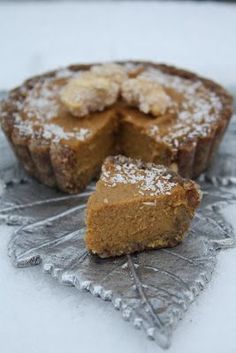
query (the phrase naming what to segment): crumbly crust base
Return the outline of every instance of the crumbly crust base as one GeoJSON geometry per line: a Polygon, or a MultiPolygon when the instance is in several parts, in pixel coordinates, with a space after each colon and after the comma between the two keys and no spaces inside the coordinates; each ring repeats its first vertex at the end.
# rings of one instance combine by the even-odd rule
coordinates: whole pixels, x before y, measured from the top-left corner
{"type": "MultiPolygon", "coordinates": [[[[21,136],[15,127],[15,115],[18,111],[17,103],[24,100],[26,95],[22,91],[22,86],[10,91],[8,99],[1,104],[0,117],[2,128],[18,158],[22,162],[24,167],[29,174],[50,187],[56,187],[63,191],[71,193],[77,193],[84,189],[91,178],[86,178],[86,175],[82,176],[73,181],[72,172],[74,171],[75,157],[75,151],[68,146],[66,147],[59,143],[52,146],[33,142],[28,138],[21,136]]],[[[216,93],[220,99],[223,107],[220,119],[213,123],[211,131],[208,135],[194,140],[189,139],[186,143],[180,146],[172,163],[181,175],[185,177],[194,178],[198,177],[209,165],[214,157],[232,115],[232,97],[224,88],[212,81],[201,77],[191,72],[163,64],[158,64],[150,62],[136,62],[128,61],[134,64],[156,68],[168,74],[176,75],[180,77],[194,81],[200,80],[208,89],[216,93]]],[[[57,71],[52,71],[42,75],[36,76],[26,81],[23,85],[25,93],[31,89],[39,79],[49,77],[54,77],[57,71]]],[[[72,65],[67,68],[73,71],[84,70],[89,70],[94,64],[89,65],[72,65]]],[[[95,176],[99,171],[100,166],[95,166],[93,172],[95,176]]],[[[126,62],[118,62],[123,65],[126,62]]]]}

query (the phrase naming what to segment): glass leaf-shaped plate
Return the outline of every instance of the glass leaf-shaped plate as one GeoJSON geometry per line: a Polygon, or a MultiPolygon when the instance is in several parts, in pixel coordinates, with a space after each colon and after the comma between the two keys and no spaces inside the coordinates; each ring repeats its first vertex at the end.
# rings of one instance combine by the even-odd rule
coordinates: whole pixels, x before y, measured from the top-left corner
{"type": "MultiPolygon", "coordinates": [[[[90,185],[85,192],[78,195],[66,195],[48,188],[25,176],[23,172],[17,165],[4,139],[0,137],[0,148],[5,151],[0,163],[0,221],[14,226],[14,233],[9,245],[9,253],[15,266],[22,267],[40,264],[45,272],[49,273],[63,284],[73,285],[77,288],[86,290],[103,299],[111,301],[115,307],[121,311],[123,318],[130,321],[138,328],[144,329],[149,337],[155,340],[161,347],[166,348],[170,345],[171,338],[174,328],[191,303],[210,279],[216,263],[217,250],[234,245],[235,239],[231,225],[227,223],[222,213],[223,209],[231,204],[236,204],[235,189],[227,182],[228,188],[201,181],[203,200],[186,239],[182,244],[172,249],[155,250],[111,259],[102,259],[90,254],[86,251],[83,239],[85,228],[84,219],[87,199],[94,189],[94,184],[90,185]]],[[[230,181],[235,172],[234,167],[229,167],[223,177],[230,181]]],[[[215,173],[220,181],[221,170],[216,168],[215,173]]]]}
{"type": "Polygon", "coordinates": [[[150,251],[112,259],[102,259],[90,254],[86,251],[83,239],[85,228],[84,218],[87,199],[92,191],[93,185],[85,192],[79,195],[71,196],[66,196],[46,188],[33,181],[28,181],[21,184],[12,184],[6,188],[2,196],[2,200],[0,214],[7,223],[21,226],[15,232],[9,245],[9,253],[15,266],[20,267],[35,265],[41,263],[43,270],[58,279],[61,283],[73,285],[80,289],[88,290],[94,295],[112,302],[115,307],[120,310],[124,319],[129,320],[138,328],[143,328],[149,337],[156,340],[162,347],[168,347],[173,330],[189,305],[204,287],[211,277],[216,261],[217,249],[232,246],[234,242],[234,235],[231,227],[225,220],[221,212],[223,208],[232,203],[236,203],[236,196],[229,189],[217,188],[209,184],[203,184],[203,203],[192,224],[191,230],[183,243],[175,248],[150,251]]]}

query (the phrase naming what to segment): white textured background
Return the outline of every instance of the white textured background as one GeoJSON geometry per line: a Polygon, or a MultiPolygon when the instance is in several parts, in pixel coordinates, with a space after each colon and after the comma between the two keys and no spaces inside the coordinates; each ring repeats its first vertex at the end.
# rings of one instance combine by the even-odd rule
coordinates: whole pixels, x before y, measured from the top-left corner
{"type": "MultiPolygon", "coordinates": [[[[28,76],[50,69],[70,63],[117,59],[148,59],[176,64],[196,71],[216,79],[230,88],[236,86],[236,6],[184,2],[180,4],[170,2],[156,3],[152,2],[112,3],[68,3],[13,4],[0,4],[0,89],[7,89],[18,84],[28,76]]],[[[162,352],[155,343],[148,341],[143,333],[136,330],[122,320],[119,313],[113,309],[111,305],[93,297],[89,294],[79,292],[72,288],[62,287],[48,276],[41,274],[40,268],[16,269],[12,267],[7,256],[7,244],[10,235],[5,227],[0,227],[0,353],[59,353],[63,352],[104,353],[141,353],[162,352]]],[[[192,306],[175,333],[170,353],[236,353],[236,249],[232,249],[220,253],[217,269],[207,289],[192,306]]],[[[236,229],[236,207],[230,207],[226,213],[227,218],[233,222],[236,229]]]]}
{"type": "Polygon", "coordinates": [[[88,3],[67,2],[63,3],[26,3],[25,5],[12,3],[0,4],[0,88],[8,88],[19,83],[28,76],[52,68],[74,62],[134,58],[149,59],[171,63],[195,70],[230,85],[235,83],[236,55],[236,5],[231,5],[195,3],[184,2],[180,3],[167,2],[103,2],[88,3]]]}

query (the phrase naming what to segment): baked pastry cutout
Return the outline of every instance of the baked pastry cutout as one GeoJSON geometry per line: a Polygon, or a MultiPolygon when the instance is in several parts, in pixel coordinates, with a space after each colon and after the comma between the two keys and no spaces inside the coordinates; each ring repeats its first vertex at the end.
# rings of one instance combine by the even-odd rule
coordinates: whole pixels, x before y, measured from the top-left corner
{"type": "Polygon", "coordinates": [[[137,108],[142,112],[153,115],[155,118],[166,113],[168,107],[171,106],[171,98],[167,94],[160,84],[155,81],[141,77],[133,78],[124,81],[121,88],[122,96],[123,100],[128,104],[137,108]]]}
{"type": "Polygon", "coordinates": [[[107,107],[115,103],[117,100],[119,92],[119,85],[110,79],[101,77],[97,77],[93,75],[83,75],[82,77],[71,79],[62,90],[60,94],[61,101],[72,115],[79,117],[82,117],[94,112],[98,112],[103,110],[107,107]]]}

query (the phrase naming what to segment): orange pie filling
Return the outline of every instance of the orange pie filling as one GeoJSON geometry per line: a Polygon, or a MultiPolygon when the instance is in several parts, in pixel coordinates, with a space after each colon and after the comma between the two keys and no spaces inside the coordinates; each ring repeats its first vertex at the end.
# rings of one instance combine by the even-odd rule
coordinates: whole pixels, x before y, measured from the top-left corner
{"type": "Polygon", "coordinates": [[[85,240],[88,250],[102,257],[117,256],[147,249],[170,247],[174,246],[183,240],[201,198],[198,186],[192,181],[180,177],[163,166],[143,162],[122,156],[108,157],[103,164],[101,176],[97,183],[95,192],[90,196],[87,207],[87,215],[86,219],[87,229],[85,240]]]}

